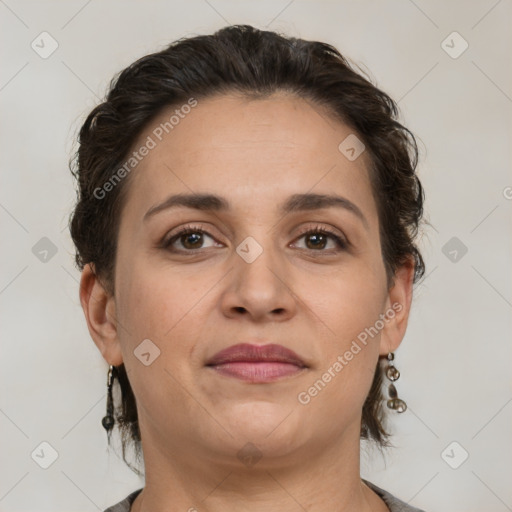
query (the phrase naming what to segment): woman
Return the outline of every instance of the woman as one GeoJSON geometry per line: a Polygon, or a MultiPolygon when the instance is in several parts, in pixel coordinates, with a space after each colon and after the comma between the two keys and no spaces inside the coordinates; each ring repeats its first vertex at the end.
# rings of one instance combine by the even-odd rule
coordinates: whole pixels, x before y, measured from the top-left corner
{"type": "Polygon", "coordinates": [[[405,335],[414,284],[424,275],[424,261],[414,242],[422,215],[424,194],[416,174],[417,148],[413,135],[398,122],[395,102],[353,69],[335,48],[245,26],[229,26],[212,35],[179,40],[161,52],[146,56],[125,69],[112,85],[106,100],[92,111],[81,129],[74,171],[78,184],[78,200],[70,225],[81,276],[80,297],[90,334],[109,366],[107,414],[102,423],[110,434],[116,422],[123,436],[123,459],[129,442],[143,455],[145,484],[108,512],[228,511],[418,511],[360,476],[360,439],[374,440],[378,446],[388,446],[384,408],[402,413],[407,406],[391,383],[400,376],[392,357],[405,335]],[[121,391],[121,404],[113,405],[112,388],[117,377],[121,391]],[[385,381],[387,397],[380,390],[385,381]]]}

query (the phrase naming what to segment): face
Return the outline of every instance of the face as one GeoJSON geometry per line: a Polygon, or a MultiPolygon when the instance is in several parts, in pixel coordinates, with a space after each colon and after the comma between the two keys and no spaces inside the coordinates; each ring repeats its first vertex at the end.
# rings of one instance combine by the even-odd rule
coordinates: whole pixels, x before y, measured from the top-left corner
{"type": "Polygon", "coordinates": [[[395,349],[403,337],[409,304],[410,274],[388,291],[379,235],[379,219],[368,176],[369,157],[365,151],[353,161],[337,148],[353,132],[315,105],[297,97],[280,93],[262,101],[233,96],[221,96],[202,100],[159,141],[153,130],[170,119],[175,108],[163,111],[133,146],[139,148],[151,137],[156,143],[132,173],[119,228],[115,281],[116,293],[107,307],[118,322],[97,344],[112,365],[124,362],[136,398],[142,436],[174,456],[181,453],[216,460],[231,459],[250,441],[263,454],[298,456],[342,438],[345,432],[359,432],[362,406],[370,388],[378,357],[395,349]],[[278,344],[296,353],[303,365],[280,363],[253,363],[207,366],[217,352],[242,342],[255,345],[278,344]],[[164,207],[166,201],[177,194],[218,196],[212,200],[164,207]]]}

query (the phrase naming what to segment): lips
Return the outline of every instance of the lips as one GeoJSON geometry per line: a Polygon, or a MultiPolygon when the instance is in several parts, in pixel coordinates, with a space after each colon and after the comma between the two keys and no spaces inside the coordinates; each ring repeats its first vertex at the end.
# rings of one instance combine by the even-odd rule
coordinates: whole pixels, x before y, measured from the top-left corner
{"type": "Polygon", "coordinates": [[[281,345],[269,344],[263,346],[244,343],[229,347],[217,353],[207,362],[206,366],[225,376],[253,383],[266,383],[303,373],[308,367],[302,359],[294,352],[281,345]]]}
{"type": "Polygon", "coordinates": [[[266,362],[285,363],[292,364],[299,367],[305,367],[306,365],[296,353],[289,349],[281,345],[275,344],[268,344],[263,346],[244,343],[231,346],[217,353],[207,362],[207,366],[212,366],[229,363],[238,362],[266,362]]]}

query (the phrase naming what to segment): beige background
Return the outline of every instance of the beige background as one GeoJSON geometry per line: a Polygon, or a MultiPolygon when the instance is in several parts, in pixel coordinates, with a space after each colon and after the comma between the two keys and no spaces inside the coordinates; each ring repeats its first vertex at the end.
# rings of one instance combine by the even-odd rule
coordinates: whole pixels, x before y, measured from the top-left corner
{"type": "MultiPolygon", "coordinates": [[[[73,265],[73,248],[66,225],[75,195],[67,165],[75,133],[86,114],[101,98],[111,77],[135,59],[182,36],[209,33],[229,23],[248,23],[301,37],[328,41],[357,63],[368,68],[378,85],[399,101],[405,122],[421,140],[420,176],[427,192],[426,215],[434,227],[427,227],[421,242],[427,265],[427,278],[416,288],[412,316],[406,337],[395,358],[402,376],[396,387],[409,406],[408,412],[392,419],[395,449],[388,451],[384,460],[376,451],[362,451],[362,476],[427,512],[466,511],[504,512],[512,509],[512,468],[511,307],[511,223],[512,4],[510,0],[454,1],[225,1],[32,1],[1,0],[0,155],[1,160],[0,223],[3,244],[0,269],[0,298],[2,337],[0,416],[1,442],[0,511],[101,511],[143,484],[106,446],[106,436],[99,422],[105,411],[106,365],[90,338],[78,300],[78,272],[73,265]],[[44,441],[50,444],[59,456],[47,470],[40,467],[30,456],[44,441]],[[51,55],[43,59],[30,45],[45,30],[59,45],[51,55]],[[46,262],[39,260],[41,244],[49,245],[48,238],[57,253],[48,253],[46,262]],[[463,458],[465,450],[470,456],[455,470],[463,458]],[[455,58],[467,41],[467,50],[455,58]]],[[[44,46],[52,49],[48,35],[44,46]]],[[[52,451],[43,445],[46,458],[52,451]]]]}

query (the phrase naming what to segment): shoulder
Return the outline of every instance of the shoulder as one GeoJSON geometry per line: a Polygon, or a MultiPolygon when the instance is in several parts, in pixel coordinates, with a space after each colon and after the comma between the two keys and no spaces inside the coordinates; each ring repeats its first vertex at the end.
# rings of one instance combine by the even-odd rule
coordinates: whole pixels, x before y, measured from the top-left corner
{"type": "Polygon", "coordinates": [[[413,506],[412,506],[399,499],[391,494],[385,490],[366,480],[362,479],[363,482],[369,487],[383,500],[390,510],[392,512],[426,512],[413,506]]]}
{"type": "Polygon", "coordinates": [[[135,499],[142,490],[142,488],[133,492],[121,501],[114,505],[106,509],[104,512],[129,512],[132,504],[135,500],[135,499]]]}

